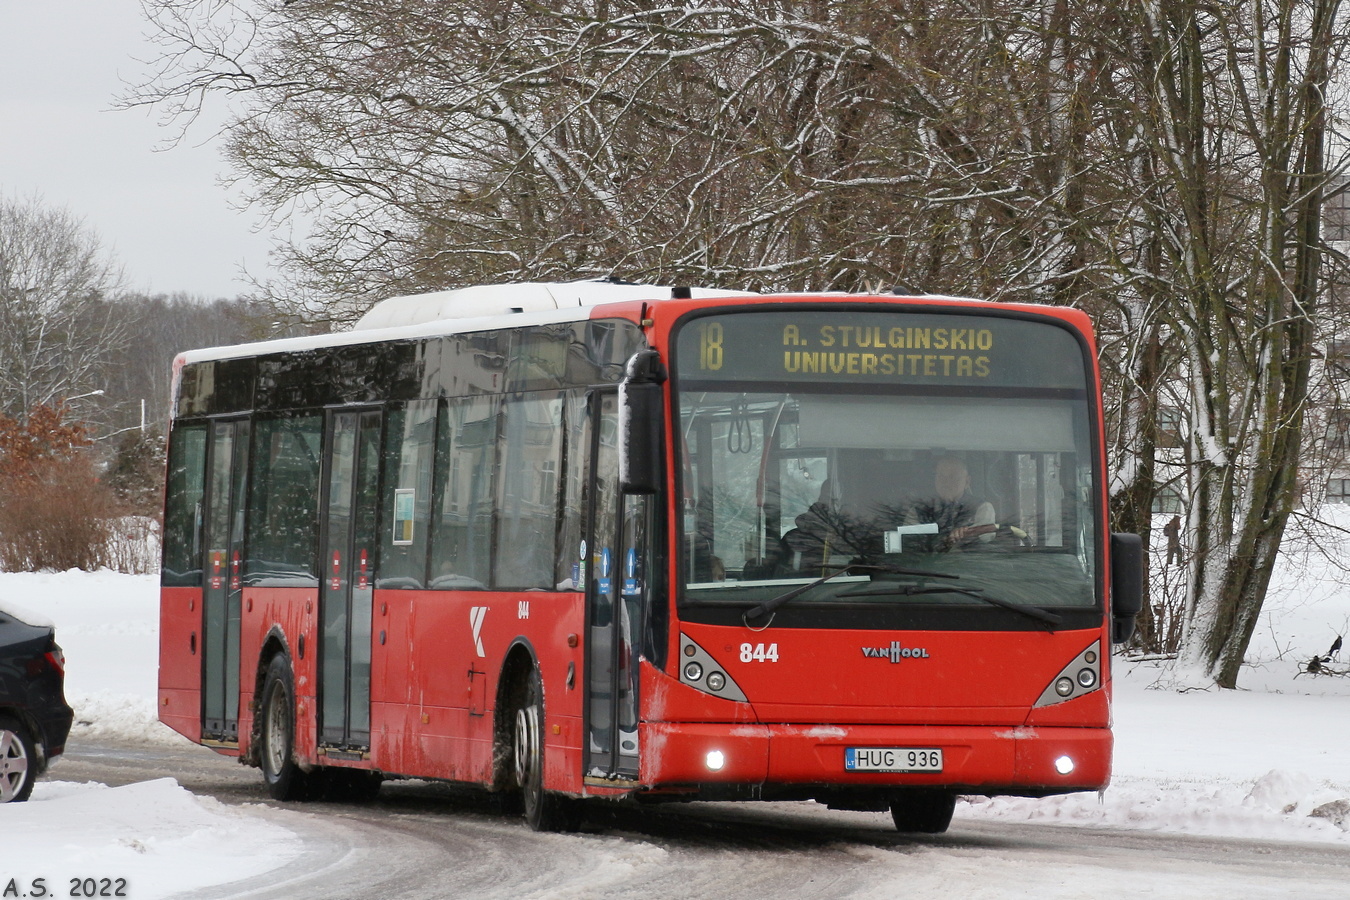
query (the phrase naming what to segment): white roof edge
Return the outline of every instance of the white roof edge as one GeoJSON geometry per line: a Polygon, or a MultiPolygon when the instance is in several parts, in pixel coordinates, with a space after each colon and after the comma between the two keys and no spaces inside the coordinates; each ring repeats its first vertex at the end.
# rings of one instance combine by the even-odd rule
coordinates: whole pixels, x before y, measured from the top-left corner
{"type": "MultiPolygon", "coordinates": [[[[501,315],[486,315],[478,317],[453,320],[453,327],[445,320],[435,320],[421,324],[357,330],[185,351],[178,356],[181,361],[188,364],[202,361],[254,356],[396,340],[408,340],[489,330],[505,327],[501,315]]],[[[536,312],[526,312],[515,315],[510,319],[510,327],[564,323],[586,318],[578,315],[576,307],[536,312]]]]}
{"type": "MultiPolygon", "coordinates": [[[[590,307],[606,303],[633,301],[658,301],[670,298],[672,288],[667,286],[589,280],[572,282],[533,282],[475,286],[426,294],[395,297],[377,303],[353,326],[354,331],[423,324],[432,321],[459,320],[557,309],[590,307]]],[[[754,292],[691,288],[693,298],[744,295],[754,292]]]]}
{"type": "MultiPolygon", "coordinates": [[[[498,328],[567,323],[588,318],[590,308],[611,303],[635,301],[660,302],[671,299],[670,286],[585,281],[561,283],[526,283],[482,286],[393,298],[378,303],[349,331],[192,350],[180,353],[175,362],[182,364],[386,341],[409,340],[490,330],[498,328]]],[[[746,290],[729,290],[693,287],[690,292],[693,299],[772,296],[746,290]]],[[[875,300],[886,295],[839,292],[785,292],[781,296],[813,296],[834,298],[861,297],[875,300]]],[[[983,303],[976,298],[923,294],[913,299],[983,303]]]]}
{"type": "MultiPolygon", "coordinates": [[[[559,283],[540,282],[477,286],[453,290],[390,298],[375,305],[348,331],[185,351],[176,358],[182,364],[393,340],[408,340],[512,327],[564,323],[589,318],[588,309],[605,304],[635,301],[659,302],[671,298],[671,286],[619,283],[604,281],[582,281],[559,283]]],[[[693,299],[758,296],[754,291],[693,287],[690,292],[693,299]]]]}

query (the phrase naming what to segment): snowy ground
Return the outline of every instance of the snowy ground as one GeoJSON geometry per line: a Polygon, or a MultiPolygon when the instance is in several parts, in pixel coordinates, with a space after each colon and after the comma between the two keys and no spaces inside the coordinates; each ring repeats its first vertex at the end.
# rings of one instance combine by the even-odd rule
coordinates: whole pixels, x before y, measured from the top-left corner
{"type": "MultiPolygon", "coordinates": [[[[980,799],[958,805],[957,820],[975,818],[1310,842],[1350,843],[1350,677],[1296,675],[1308,657],[1327,650],[1333,638],[1350,630],[1350,584],[1344,585],[1346,561],[1308,552],[1291,553],[1279,572],[1238,691],[1172,691],[1156,689],[1163,673],[1156,662],[1117,663],[1115,783],[1102,795],[1076,795],[1042,800],[980,799]]],[[[62,781],[59,763],[35,789],[31,803],[0,806],[0,830],[4,835],[3,875],[24,892],[38,876],[63,895],[70,878],[115,871],[135,883],[134,898],[147,900],[270,871],[301,855],[304,841],[285,827],[286,816],[194,796],[169,779],[114,788],[62,781]]],[[[157,594],[155,577],[73,572],[58,574],[0,574],[0,603],[18,605],[56,622],[67,659],[67,694],[77,714],[76,735],[172,743],[182,741],[155,721],[157,594]]]]}

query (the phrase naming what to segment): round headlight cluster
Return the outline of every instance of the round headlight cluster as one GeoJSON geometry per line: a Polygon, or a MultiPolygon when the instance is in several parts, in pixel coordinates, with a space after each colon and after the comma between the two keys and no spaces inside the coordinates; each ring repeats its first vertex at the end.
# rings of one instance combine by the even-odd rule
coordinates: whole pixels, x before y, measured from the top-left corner
{"type": "Polygon", "coordinates": [[[1074,692],[1074,683],[1069,677],[1059,677],[1055,683],[1055,689],[1056,693],[1063,697],[1068,697],[1074,692]]]}
{"type": "MultiPolygon", "coordinates": [[[[727,680],[725,674],[719,671],[713,671],[707,675],[705,684],[708,689],[714,691],[722,691],[726,686],[727,680]]],[[[703,668],[698,662],[690,661],[683,667],[684,680],[691,682],[697,682],[703,678],[703,668]]]]}
{"type": "Polygon", "coordinates": [[[1097,678],[1096,672],[1090,668],[1083,668],[1078,672],[1077,677],[1078,684],[1085,689],[1090,689],[1096,684],[1097,678]]]}

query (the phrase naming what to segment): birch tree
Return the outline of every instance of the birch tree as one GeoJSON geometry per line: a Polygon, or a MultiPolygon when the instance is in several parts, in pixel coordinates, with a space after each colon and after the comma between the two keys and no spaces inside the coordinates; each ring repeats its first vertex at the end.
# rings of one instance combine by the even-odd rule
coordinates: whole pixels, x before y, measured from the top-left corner
{"type": "Polygon", "coordinates": [[[1159,163],[1156,203],[1167,205],[1170,228],[1160,231],[1175,296],[1159,311],[1182,356],[1178,370],[1187,379],[1190,471],[1189,528],[1192,551],[1180,677],[1233,688],[1259,615],[1284,530],[1299,495],[1298,480],[1320,295],[1322,194],[1329,180],[1327,96],[1345,48],[1337,0],[1268,0],[1251,3],[1169,3],[1144,0],[1137,6],[1141,15],[1141,67],[1150,74],[1145,123],[1159,163]]]}

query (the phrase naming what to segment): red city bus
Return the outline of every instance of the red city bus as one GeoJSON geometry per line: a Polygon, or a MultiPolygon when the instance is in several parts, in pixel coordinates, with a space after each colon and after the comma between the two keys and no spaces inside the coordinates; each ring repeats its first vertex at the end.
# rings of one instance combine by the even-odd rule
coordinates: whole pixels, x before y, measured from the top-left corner
{"type": "Polygon", "coordinates": [[[1046,795],[1103,788],[1110,775],[1109,649],[1128,635],[1140,602],[1141,549],[1134,535],[1108,535],[1099,379],[1089,321],[1077,310],[924,296],[752,295],[607,283],[493,286],[385,301],[348,333],[184,353],[176,360],[164,534],[159,705],[161,720],[190,739],[261,769],[273,797],[373,796],[383,779],[404,776],[463,782],[519,795],[531,828],[573,828],[588,798],[817,800],[839,809],[890,810],[901,831],[943,832],[958,794],[1046,795]]]}

